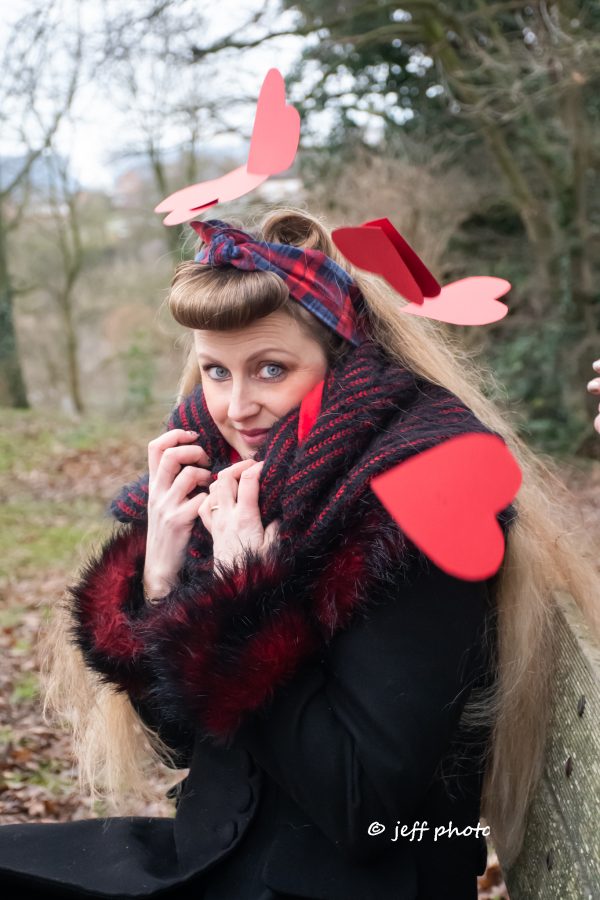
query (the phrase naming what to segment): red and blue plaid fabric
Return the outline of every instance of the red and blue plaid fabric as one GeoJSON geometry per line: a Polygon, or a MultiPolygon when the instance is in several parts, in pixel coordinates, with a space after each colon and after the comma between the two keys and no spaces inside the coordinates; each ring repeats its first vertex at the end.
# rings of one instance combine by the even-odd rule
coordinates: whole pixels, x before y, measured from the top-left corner
{"type": "Polygon", "coordinates": [[[328,327],[342,336],[356,346],[362,344],[366,337],[361,320],[364,309],[364,301],[360,290],[350,275],[330,257],[318,250],[301,248],[287,244],[258,241],[249,233],[232,227],[218,219],[203,221],[194,221],[190,223],[206,245],[196,254],[195,261],[217,267],[230,265],[243,270],[264,270],[274,272],[284,280],[292,297],[307,309],[328,327]]]}

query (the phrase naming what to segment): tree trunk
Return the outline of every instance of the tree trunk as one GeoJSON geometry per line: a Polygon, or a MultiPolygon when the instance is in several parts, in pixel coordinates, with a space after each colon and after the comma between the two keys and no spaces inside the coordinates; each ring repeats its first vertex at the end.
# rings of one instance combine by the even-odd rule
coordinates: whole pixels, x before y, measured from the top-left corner
{"type": "Polygon", "coordinates": [[[0,198],[0,406],[20,408],[30,408],[20,362],[14,321],[13,308],[14,293],[9,273],[7,254],[6,230],[4,221],[2,203],[0,198]]]}

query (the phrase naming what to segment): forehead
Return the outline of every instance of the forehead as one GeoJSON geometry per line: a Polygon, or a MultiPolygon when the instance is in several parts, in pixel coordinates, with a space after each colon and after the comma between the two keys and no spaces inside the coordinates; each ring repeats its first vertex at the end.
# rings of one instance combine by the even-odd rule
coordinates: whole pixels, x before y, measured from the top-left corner
{"type": "MultiPolygon", "coordinates": [[[[234,352],[249,360],[253,359],[268,353],[273,353],[282,354],[290,356],[295,356],[293,352],[287,349],[282,344],[277,346],[271,346],[261,347],[257,350],[251,352],[253,348],[247,347],[247,352],[242,348],[237,348],[237,350],[229,351],[230,354],[234,352]]],[[[208,347],[201,350],[198,348],[197,355],[199,359],[207,359],[224,352],[227,353],[227,349],[216,347],[212,350],[208,347]]]]}
{"type": "Polygon", "coordinates": [[[225,331],[220,331],[205,329],[194,329],[193,335],[194,345],[198,357],[224,354],[241,359],[250,359],[254,356],[264,353],[287,353],[292,356],[306,351],[307,336],[295,321],[288,316],[284,318],[274,315],[270,315],[243,328],[225,331]]]}

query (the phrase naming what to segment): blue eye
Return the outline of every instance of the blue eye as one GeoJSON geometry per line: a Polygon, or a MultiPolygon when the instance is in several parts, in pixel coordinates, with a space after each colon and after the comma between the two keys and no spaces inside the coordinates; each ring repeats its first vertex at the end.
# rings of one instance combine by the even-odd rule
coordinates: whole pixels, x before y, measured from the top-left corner
{"type": "MultiPolygon", "coordinates": [[[[264,369],[268,368],[271,369],[275,368],[281,371],[274,374],[272,373],[263,380],[277,380],[285,374],[285,367],[276,363],[263,363],[260,369],[264,369]]],[[[202,366],[202,371],[208,372],[212,369],[219,369],[223,372],[227,373],[228,371],[225,367],[215,364],[206,364],[202,366]]],[[[211,375],[211,380],[221,381],[226,378],[217,376],[215,377],[211,375]]]]}
{"type": "MultiPolygon", "coordinates": [[[[215,368],[216,369],[222,369],[223,371],[227,371],[224,367],[213,365],[203,365],[202,370],[207,372],[211,369],[215,368]]],[[[217,377],[217,378],[212,380],[221,380],[223,379],[217,377]]],[[[212,375],[211,378],[213,377],[212,375]]]]}
{"type": "Polygon", "coordinates": [[[274,375],[270,376],[270,380],[279,377],[283,372],[283,367],[278,364],[274,363],[268,363],[263,366],[263,368],[275,368],[281,370],[279,374],[274,375]]]}

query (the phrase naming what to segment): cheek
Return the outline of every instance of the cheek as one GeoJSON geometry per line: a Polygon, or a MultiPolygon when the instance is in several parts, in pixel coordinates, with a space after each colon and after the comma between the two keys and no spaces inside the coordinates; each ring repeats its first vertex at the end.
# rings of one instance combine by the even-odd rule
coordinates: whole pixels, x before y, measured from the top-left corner
{"type": "Polygon", "coordinates": [[[203,392],[208,410],[212,418],[215,423],[221,423],[226,416],[226,407],[224,405],[217,392],[211,390],[210,386],[203,384],[203,392]]]}
{"type": "Polygon", "coordinates": [[[303,373],[300,377],[288,380],[282,383],[276,397],[273,397],[272,402],[273,411],[280,417],[286,414],[292,408],[300,403],[304,397],[317,382],[321,380],[314,372],[303,373]]]}

